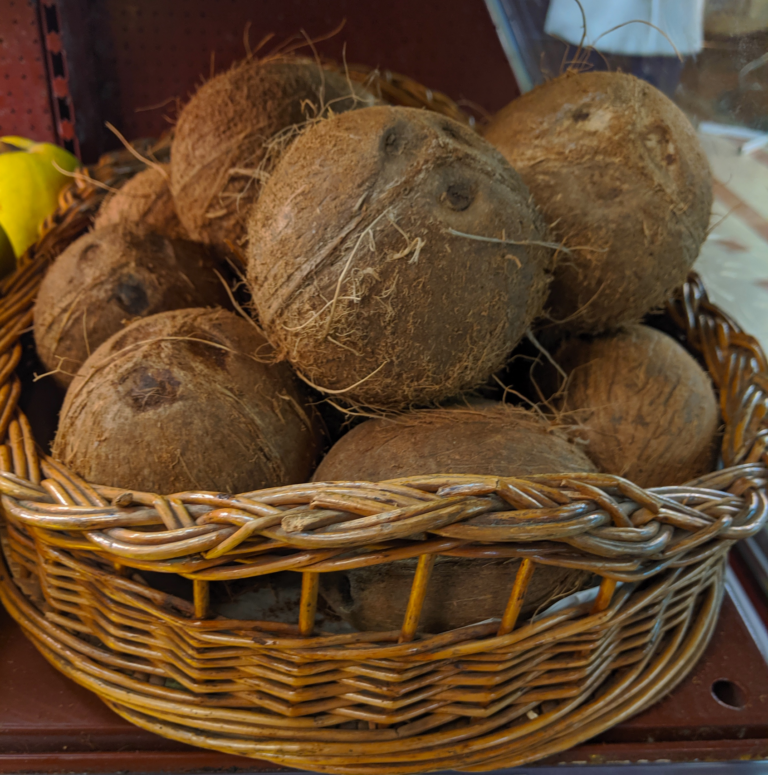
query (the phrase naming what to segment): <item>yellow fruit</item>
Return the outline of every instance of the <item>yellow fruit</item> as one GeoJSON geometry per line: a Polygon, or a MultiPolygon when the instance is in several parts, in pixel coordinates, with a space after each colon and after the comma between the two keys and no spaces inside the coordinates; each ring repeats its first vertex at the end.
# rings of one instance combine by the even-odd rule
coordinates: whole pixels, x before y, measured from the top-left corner
{"type": "Polygon", "coordinates": [[[59,192],[70,180],[61,170],[72,171],[79,166],[78,160],[64,149],[49,143],[38,143],[19,137],[8,136],[0,138],[0,208],[0,226],[5,230],[16,257],[21,256],[27,248],[37,240],[40,228],[46,217],[56,209],[59,192]]]}
{"type": "Polygon", "coordinates": [[[0,142],[5,144],[14,146],[19,149],[27,149],[36,144],[35,141],[25,138],[17,136],[7,136],[0,138],[0,142]]]}

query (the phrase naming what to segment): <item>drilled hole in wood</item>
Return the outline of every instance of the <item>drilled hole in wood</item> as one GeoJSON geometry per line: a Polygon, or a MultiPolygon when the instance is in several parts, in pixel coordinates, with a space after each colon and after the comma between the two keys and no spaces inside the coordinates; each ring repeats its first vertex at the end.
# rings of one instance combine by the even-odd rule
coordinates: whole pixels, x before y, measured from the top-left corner
{"type": "Polygon", "coordinates": [[[54,77],[65,77],[64,62],[63,57],[61,53],[53,53],[51,56],[51,64],[54,77]]]}
{"type": "Polygon", "coordinates": [[[741,710],[746,706],[746,697],[744,692],[738,684],[726,679],[719,679],[712,684],[711,690],[712,694],[716,701],[725,706],[732,709],[741,710]]]}
{"type": "Polygon", "coordinates": [[[70,120],[71,116],[69,106],[66,100],[61,98],[57,98],[57,104],[59,112],[59,115],[62,120],[70,120]]]}
{"type": "Polygon", "coordinates": [[[59,32],[59,26],[57,10],[55,6],[44,4],[43,9],[45,27],[48,32],[59,32]]]}

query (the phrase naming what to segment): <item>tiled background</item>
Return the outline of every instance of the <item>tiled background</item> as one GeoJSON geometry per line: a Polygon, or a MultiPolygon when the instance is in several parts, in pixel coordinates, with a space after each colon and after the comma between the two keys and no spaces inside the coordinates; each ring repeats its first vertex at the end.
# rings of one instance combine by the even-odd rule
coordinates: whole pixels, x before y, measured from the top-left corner
{"type": "Polygon", "coordinates": [[[768,146],[745,155],[739,152],[744,141],[733,137],[701,134],[701,139],[710,161],[715,181],[715,199],[710,233],[695,267],[701,275],[712,300],[733,317],[746,331],[759,339],[764,349],[768,350],[768,146]]]}

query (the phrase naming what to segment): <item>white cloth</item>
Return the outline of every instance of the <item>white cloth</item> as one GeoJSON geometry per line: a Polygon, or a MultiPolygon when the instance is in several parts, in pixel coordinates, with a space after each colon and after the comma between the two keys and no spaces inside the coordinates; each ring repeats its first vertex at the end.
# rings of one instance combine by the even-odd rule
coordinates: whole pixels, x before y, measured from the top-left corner
{"type": "MultiPolygon", "coordinates": [[[[704,0],[581,0],[587,23],[587,30],[584,44],[606,53],[634,56],[676,56],[675,52],[667,39],[654,28],[642,23],[629,24],[611,32],[606,32],[619,25],[636,19],[649,22],[664,31],[674,43],[682,56],[700,51],[703,45],[704,0]]],[[[545,23],[545,32],[575,45],[581,42],[583,31],[583,19],[577,0],[551,0],[545,23]]]]}

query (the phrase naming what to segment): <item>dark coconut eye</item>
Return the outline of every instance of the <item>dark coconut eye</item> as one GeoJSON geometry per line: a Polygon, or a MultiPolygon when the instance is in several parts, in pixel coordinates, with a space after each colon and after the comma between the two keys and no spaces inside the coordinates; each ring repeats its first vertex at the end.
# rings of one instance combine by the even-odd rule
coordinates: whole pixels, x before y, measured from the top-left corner
{"type": "Polygon", "coordinates": [[[165,369],[159,370],[146,370],[142,366],[129,378],[134,382],[128,393],[128,400],[135,411],[142,412],[166,404],[174,403],[177,399],[180,388],[180,382],[175,377],[170,370],[165,369]]]}
{"type": "Polygon", "coordinates": [[[94,260],[98,261],[99,257],[99,242],[94,242],[84,246],[77,258],[77,262],[83,264],[88,263],[94,260]]]}
{"type": "Polygon", "coordinates": [[[463,125],[447,121],[443,121],[440,125],[442,133],[457,143],[470,147],[476,148],[478,139],[473,132],[463,125]]]}
{"type": "Polygon", "coordinates": [[[404,145],[404,140],[403,133],[396,127],[391,127],[384,132],[381,143],[381,149],[384,154],[389,155],[398,155],[402,152],[404,145]]]}
{"type": "Polygon", "coordinates": [[[466,210],[471,204],[475,197],[475,193],[471,184],[466,181],[458,181],[450,184],[441,198],[451,209],[458,211],[466,210]]]}
{"type": "Polygon", "coordinates": [[[129,275],[120,279],[115,287],[114,298],[123,311],[131,315],[138,316],[145,312],[149,304],[149,301],[145,290],[139,279],[131,275],[129,275]]]}
{"type": "Polygon", "coordinates": [[[444,133],[450,137],[455,140],[464,140],[454,126],[447,123],[443,123],[441,127],[444,133]]]}

